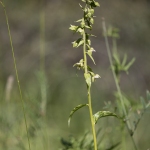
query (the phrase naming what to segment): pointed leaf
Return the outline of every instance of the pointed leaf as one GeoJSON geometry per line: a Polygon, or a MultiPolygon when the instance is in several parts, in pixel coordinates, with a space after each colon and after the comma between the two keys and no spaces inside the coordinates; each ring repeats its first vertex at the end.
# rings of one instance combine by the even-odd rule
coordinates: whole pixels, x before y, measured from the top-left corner
{"type": "Polygon", "coordinates": [[[71,119],[74,113],[81,108],[85,106],[88,106],[88,104],[81,104],[77,106],[71,111],[71,112],[69,116],[68,122],[68,126],[70,126],[71,119]]]}
{"type": "Polygon", "coordinates": [[[100,7],[100,4],[97,2],[95,2],[95,5],[98,7],[100,7]]]}
{"type": "Polygon", "coordinates": [[[92,82],[96,81],[94,80],[102,77],[99,76],[101,75],[96,74],[95,73],[93,77],[92,75],[92,82]]]}
{"type": "Polygon", "coordinates": [[[79,5],[83,11],[83,7],[79,2],[79,5]]]}
{"type": "Polygon", "coordinates": [[[92,18],[90,18],[90,23],[93,24],[94,24],[94,19],[92,18]]]}
{"type": "Polygon", "coordinates": [[[89,45],[91,45],[91,40],[89,39],[85,42],[89,45]]]}
{"type": "Polygon", "coordinates": [[[122,62],[122,66],[125,66],[127,59],[127,54],[125,54],[122,62]]]}
{"type": "Polygon", "coordinates": [[[81,46],[82,44],[83,46],[84,40],[81,40],[78,44],[77,47],[81,46]]]}
{"type": "Polygon", "coordinates": [[[90,8],[92,9],[89,9],[89,11],[93,16],[94,12],[94,9],[90,8]]]}
{"type": "Polygon", "coordinates": [[[93,72],[91,67],[89,66],[87,66],[87,68],[89,72],[93,72]]]}
{"type": "Polygon", "coordinates": [[[88,55],[91,59],[96,66],[96,64],[94,58],[93,58],[91,53],[87,52],[88,55]]]}
{"type": "Polygon", "coordinates": [[[71,25],[69,29],[73,31],[76,31],[78,28],[78,26],[71,25]]]}
{"type": "Polygon", "coordinates": [[[73,47],[77,47],[76,48],[83,44],[84,42],[82,38],[79,38],[79,39],[73,42],[72,41],[73,47]]]}
{"type": "Polygon", "coordinates": [[[86,82],[89,87],[91,87],[91,75],[88,73],[84,73],[84,75],[86,82]]]}
{"type": "Polygon", "coordinates": [[[84,68],[84,62],[82,58],[79,62],[74,64],[73,67],[77,66],[78,71],[79,70],[84,68]]]}
{"type": "Polygon", "coordinates": [[[96,37],[96,36],[92,34],[87,34],[90,36],[96,37]]]}
{"type": "Polygon", "coordinates": [[[85,25],[85,29],[86,28],[90,29],[92,27],[85,25]]]}
{"type": "Polygon", "coordinates": [[[113,56],[114,59],[119,66],[120,64],[120,59],[118,54],[116,53],[114,53],[113,56]]]}
{"type": "Polygon", "coordinates": [[[93,57],[92,58],[92,53],[96,51],[92,48],[89,48],[91,49],[87,51],[87,53],[95,65],[96,65],[96,64],[93,57]]]}
{"type": "Polygon", "coordinates": [[[93,115],[94,120],[94,124],[96,124],[99,119],[103,117],[109,116],[113,116],[117,118],[119,118],[116,114],[109,111],[101,111],[97,112],[97,113],[93,115]]]}
{"type": "Polygon", "coordinates": [[[83,33],[83,29],[82,28],[78,28],[77,31],[78,32],[82,34],[83,33]]]}
{"type": "Polygon", "coordinates": [[[83,20],[81,19],[80,19],[75,22],[81,22],[83,20]]]}
{"type": "Polygon", "coordinates": [[[135,58],[133,58],[125,67],[126,72],[131,66],[134,62],[135,60],[135,58]]]}

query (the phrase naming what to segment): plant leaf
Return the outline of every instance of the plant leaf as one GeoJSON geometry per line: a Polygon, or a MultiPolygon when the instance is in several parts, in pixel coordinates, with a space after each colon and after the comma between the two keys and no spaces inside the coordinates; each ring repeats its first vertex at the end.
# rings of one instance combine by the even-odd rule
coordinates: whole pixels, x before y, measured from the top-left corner
{"type": "Polygon", "coordinates": [[[134,62],[135,60],[135,58],[133,58],[125,67],[125,71],[129,71],[128,70],[134,62]]]}
{"type": "Polygon", "coordinates": [[[85,106],[88,106],[88,104],[81,104],[77,106],[71,111],[71,112],[69,116],[68,122],[68,126],[70,126],[71,119],[74,113],[81,108],[85,106]]]}
{"type": "Polygon", "coordinates": [[[87,53],[95,65],[96,65],[94,58],[92,57],[92,53],[96,51],[92,48],[91,49],[87,51],[87,53]]]}
{"type": "Polygon", "coordinates": [[[74,64],[73,67],[75,67],[76,66],[78,70],[85,68],[84,67],[84,60],[82,58],[79,62],[74,64]]]}
{"type": "Polygon", "coordinates": [[[78,26],[71,25],[69,29],[73,31],[76,31],[78,28],[78,26]]]}
{"type": "Polygon", "coordinates": [[[83,44],[84,42],[82,38],[79,38],[79,39],[73,42],[72,41],[73,47],[75,47],[76,48],[83,44]]]}
{"type": "Polygon", "coordinates": [[[84,75],[86,82],[89,87],[91,87],[91,75],[88,73],[84,73],[84,75]]]}
{"type": "Polygon", "coordinates": [[[92,75],[92,82],[96,81],[94,80],[102,77],[99,76],[101,75],[96,74],[95,73],[93,77],[92,75]]]}
{"type": "Polygon", "coordinates": [[[121,118],[120,117],[116,115],[116,114],[109,111],[101,111],[97,112],[97,113],[93,115],[94,120],[94,124],[96,124],[99,119],[103,117],[109,116],[113,116],[117,118],[121,118]]]}
{"type": "Polygon", "coordinates": [[[122,66],[125,66],[127,59],[127,54],[125,54],[122,62],[122,66]]]}
{"type": "Polygon", "coordinates": [[[84,41],[85,40],[81,40],[78,44],[77,48],[78,47],[80,46],[83,45],[84,41]]]}
{"type": "Polygon", "coordinates": [[[94,24],[94,19],[92,18],[90,18],[90,23],[93,24],[94,24]]]}

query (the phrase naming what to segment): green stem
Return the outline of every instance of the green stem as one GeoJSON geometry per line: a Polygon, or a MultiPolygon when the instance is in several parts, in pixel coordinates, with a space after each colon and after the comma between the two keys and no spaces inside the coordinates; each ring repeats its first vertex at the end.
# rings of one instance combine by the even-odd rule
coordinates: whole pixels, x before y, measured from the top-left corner
{"type": "Polygon", "coordinates": [[[46,81],[45,66],[45,0],[41,0],[40,9],[40,71],[42,75],[41,88],[41,110],[40,110],[42,115],[45,115],[46,113],[46,106],[47,100],[46,85],[46,81]]]}
{"type": "MultiPolygon", "coordinates": [[[[97,150],[97,141],[96,137],[95,126],[93,116],[92,108],[91,95],[91,90],[89,86],[87,85],[88,99],[88,104],[90,116],[91,123],[92,129],[93,138],[94,142],[94,150],[97,150]]],[[[85,73],[88,73],[87,67],[87,63],[86,50],[86,37],[85,28],[84,30],[83,37],[84,43],[83,48],[84,62],[84,69],[85,73]]]]}
{"type": "Polygon", "coordinates": [[[127,113],[124,102],[123,103],[123,99],[121,91],[117,77],[113,68],[113,63],[110,49],[107,36],[106,33],[107,33],[105,22],[103,18],[103,23],[102,21],[104,34],[105,39],[106,47],[110,63],[113,75],[117,89],[117,90],[119,94],[119,96],[123,110],[123,111],[125,118],[126,122],[126,126],[131,137],[135,150],[137,150],[137,148],[134,140],[131,134],[132,130],[131,129],[131,125],[129,119],[127,117],[127,113]]]}
{"type": "Polygon", "coordinates": [[[44,10],[45,5],[45,1],[43,0],[41,0],[40,11],[40,67],[41,71],[44,71],[45,69],[45,8],[44,10]]]}
{"type": "Polygon", "coordinates": [[[24,106],[24,102],[23,98],[20,84],[19,77],[17,69],[16,61],[15,56],[13,45],[11,34],[9,24],[8,18],[6,10],[4,3],[3,4],[0,0],[1,5],[2,4],[4,11],[7,25],[8,31],[10,42],[12,53],[14,64],[14,66],[16,74],[17,84],[18,82],[18,87],[19,91],[22,104],[22,108],[24,116],[25,123],[27,135],[28,140],[29,150],[31,150],[30,142],[28,130],[27,122],[25,110],[24,106]]]}

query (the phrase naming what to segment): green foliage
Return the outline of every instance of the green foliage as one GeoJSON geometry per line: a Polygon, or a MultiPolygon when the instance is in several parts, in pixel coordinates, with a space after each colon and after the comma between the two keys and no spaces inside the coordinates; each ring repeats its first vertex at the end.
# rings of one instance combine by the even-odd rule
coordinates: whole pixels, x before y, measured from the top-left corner
{"type": "MultiPolygon", "coordinates": [[[[90,33],[95,22],[94,18],[95,8],[96,7],[100,6],[99,3],[93,0],[82,0],[83,3],[79,5],[83,12],[83,16],[75,23],[79,25],[71,25],[69,29],[78,34],[80,37],[72,43],[74,48],[79,48],[83,47],[84,56],[73,66],[82,71],[85,79],[85,83],[87,87],[87,94],[86,94],[81,90],[84,85],[79,83],[82,79],[77,82],[75,78],[68,79],[68,74],[66,78],[66,71],[63,63],[59,65],[59,61],[62,62],[63,58],[58,57],[58,53],[50,50],[50,52],[54,52],[54,61],[50,59],[52,65],[44,69],[45,65],[45,53],[41,51],[41,69],[37,77],[30,78],[30,74],[34,74],[35,70],[37,70],[36,65],[32,68],[33,60],[39,60],[37,53],[29,49],[25,45],[25,50],[23,47],[25,42],[28,46],[26,39],[33,39],[32,43],[36,43],[35,48],[39,46],[38,36],[36,31],[36,41],[32,37],[35,31],[39,30],[38,25],[35,20],[37,19],[39,10],[35,10],[37,5],[32,6],[34,3],[30,1],[25,2],[16,0],[12,2],[11,1],[7,3],[9,8],[13,7],[8,14],[10,14],[10,26],[12,22],[13,33],[16,33],[16,27],[18,27],[24,32],[28,31],[23,38],[18,34],[15,43],[21,43],[21,53],[14,53],[8,19],[6,12],[6,8],[4,4],[4,0],[0,0],[0,4],[4,10],[6,17],[7,24],[12,51],[20,94],[24,97],[21,104],[20,98],[18,92],[17,84],[15,83],[12,88],[11,96],[9,101],[5,101],[5,96],[7,93],[5,90],[8,73],[13,75],[13,71],[10,69],[12,64],[9,64],[11,60],[7,57],[9,52],[5,51],[9,46],[3,21],[5,19],[1,19],[2,30],[0,48],[1,57],[0,72],[1,76],[0,87],[0,149],[5,150],[15,149],[16,150],[23,150],[30,149],[30,144],[27,138],[27,132],[31,142],[31,148],[38,150],[44,149],[45,150],[54,149],[58,148],[58,137],[66,134],[65,130],[66,124],[64,123],[65,117],[69,110],[69,107],[73,107],[77,104],[72,99],[74,96],[78,102],[80,98],[84,101],[85,95],[88,95],[88,104],[83,104],[79,105],[72,110],[69,117],[68,123],[69,125],[75,112],[85,106],[89,109],[91,120],[92,132],[96,123],[102,127],[102,136],[96,132],[97,140],[97,149],[101,150],[134,149],[130,147],[130,137],[126,147],[121,145],[124,141],[125,135],[119,133],[126,131],[124,127],[130,123],[129,132],[131,139],[137,141],[142,134],[138,131],[145,129],[148,131],[144,133],[144,137],[138,141],[139,150],[142,142],[143,145],[142,149],[148,149],[143,141],[147,140],[146,134],[150,131],[145,127],[148,123],[146,116],[150,105],[150,92],[146,90],[146,97],[141,97],[139,101],[128,96],[121,91],[122,90],[115,92],[115,101],[104,102],[106,105],[103,111],[99,111],[95,114],[92,113],[91,94],[91,87],[95,88],[92,83],[101,76],[94,72],[94,68],[92,68],[88,65],[87,60],[91,59],[95,66],[96,64],[93,55],[96,51],[92,45],[91,37],[96,35],[88,34],[90,33]],[[19,57],[22,52],[25,53],[25,58],[28,54],[30,61],[20,64],[21,70],[18,71],[23,73],[21,77],[22,88],[21,89],[16,64],[19,60],[15,55],[19,57]],[[31,15],[34,19],[29,19],[25,28],[23,24],[26,20],[27,14],[31,14],[30,11],[37,13],[33,16],[31,15]],[[112,117],[107,117],[108,116],[112,116],[123,119],[119,125],[115,118],[112,122],[112,117]],[[123,106],[120,100],[122,98],[126,113],[123,112],[123,106]],[[24,116],[20,109],[25,107],[24,116]],[[28,13],[18,13],[22,8],[23,12],[29,11],[28,13]],[[33,29],[30,29],[30,20],[32,21],[33,29]],[[143,126],[139,126],[139,122],[143,122],[143,126]],[[29,3],[27,7],[23,5],[29,3]],[[15,14],[19,14],[17,19],[15,14]],[[7,64],[2,62],[4,59],[7,64]],[[16,11],[17,5],[19,11],[16,11]],[[25,126],[26,118],[27,116],[27,122],[25,126]],[[69,106],[67,104],[71,100],[69,106]],[[7,58],[3,57],[4,54],[7,58]],[[100,119],[105,116],[106,118],[100,119]],[[25,104],[23,101],[25,99],[25,104]]],[[[113,62],[111,68],[115,73],[119,87],[121,82],[120,77],[123,72],[128,73],[135,60],[135,57],[129,61],[127,54],[121,55],[120,51],[117,47],[117,42],[120,36],[118,28],[110,27],[104,35],[110,37],[113,45],[112,52],[112,58],[113,62]]],[[[90,132],[82,133],[82,132],[88,120],[86,115],[83,122],[79,128],[72,126],[77,134],[83,135],[78,138],[72,137],[68,140],[62,139],[63,150],[94,150],[95,140],[90,132]]],[[[50,20],[47,25],[48,29],[46,29],[42,21],[41,24],[41,32],[52,28],[48,25],[53,25],[52,21],[58,24],[61,22],[61,16],[57,17],[51,13],[50,20]]],[[[110,96],[111,90],[101,91],[100,98],[105,94],[110,96]]],[[[55,48],[55,38],[53,33],[47,32],[52,39],[54,47],[51,49],[55,48]]],[[[59,31],[58,35],[62,36],[61,27],[54,26],[55,28],[54,32],[59,31]]],[[[59,2],[52,1],[51,6],[47,5],[48,8],[57,6],[59,2]]],[[[138,47],[137,39],[141,39],[143,33],[138,35],[135,44],[138,47]]],[[[94,99],[99,99],[98,94],[94,91],[94,99]]],[[[99,108],[102,101],[97,101],[95,104],[97,104],[99,108]]],[[[82,122],[80,115],[78,118],[78,122],[82,122]]],[[[97,91],[102,88],[96,85],[97,91]]],[[[43,12],[46,10],[46,12],[50,11],[43,7],[43,12]]],[[[3,18],[4,14],[0,13],[0,18],[3,18]]],[[[44,51],[44,44],[40,43],[42,48],[44,51]]],[[[56,9],[56,12],[63,12],[60,10],[56,9]]],[[[43,33],[42,33],[41,37],[44,42],[43,33]]],[[[66,8],[68,4],[64,3],[63,4],[66,8]]],[[[142,87],[141,80],[138,84],[142,87]]],[[[62,17],[66,15],[66,13],[62,13],[62,17]]],[[[48,56],[49,51],[46,51],[46,55],[48,56]]],[[[132,31],[128,27],[128,32],[132,31]]],[[[26,60],[21,57],[21,61],[26,60]]],[[[51,43],[47,42],[46,46],[51,43]]],[[[67,31],[63,30],[63,34],[67,31]]],[[[20,47],[18,44],[14,46],[20,47]]],[[[112,5],[110,6],[114,9],[112,5]]],[[[43,18],[48,19],[43,16],[43,18]]],[[[135,28],[135,23],[133,27],[135,28]]],[[[63,55],[65,54],[63,50],[63,55]]]]}
{"type": "MultiPolygon", "coordinates": [[[[73,137],[75,136],[71,136],[70,135],[69,140],[63,139],[62,137],[61,142],[61,143],[63,147],[64,148],[59,149],[62,150],[93,150],[93,147],[94,143],[92,137],[92,135],[88,132],[86,132],[83,134],[84,135],[78,138],[73,137]]],[[[112,145],[108,148],[101,148],[104,146],[102,146],[105,141],[104,140],[103,136],[100,136],[98,141],[99,145],[98,143],[98,149],[101,150],[99,149],[108,150],[114,150],[114,149],[119,147],[120,143],[121,142],[116,143],[112,145]]],[[[101,130],[98,130],[97,132],[97,136],[99,136],[101,130]]]]}
{"type": "Polygon", "coordinates": [[[69,116],[68,122],[68,126],[70,126],[71,119],[74,113],[81,108],[85,106],[88,106],[88,104],[81,104],[79,105],[72,110],[69,116]]]}
{"type": "Polygon", "coordinates": [[[119,29],[118,28],[114,28],[111,26],[107,29],[107,33],[105,33],[106,35],[107,36],[112,38],[112,44],[113,42],[112,48],[113,52],[112,50],[113,61],[113,65],[112,67],[115,72],[116,76],[119,78],[120,73],[123,71],[125,71],[128,75],[128,71],[129,69],[133,64],[135,60],[135,58],[132,58],[132,60],[128,62],[127,61],[127,55],[126,53],[121,61],[121,58],[118,52],[117,45],[117,39],[121,38],[120,37],[119,33],[119,29]]]}
{"type": "MultiPolygon", "coordinates": [[[[116,95],[117,109],[119,110],[119,114],[123,116],[125,118],[124,121],[128,130],[128,132],[132,140],[133,145],[135,150],[137,150],[138,149],[133,136],[137,127],[138,124],[143,114],[143,113],[149,105],[149,102],[148,105],[142,97],[141,100],[141,101],[143,105],[143,110],[141,114],[139,110],[138,111],[139,107],[135,108],[136,112],[132,112],[132,110],[131,101],[123,95],[121,90],[120,83],[120,79],[121,71],[125,71],[127,73],[132,64],[134,63],[135,59],[134,57],[130,62],[127,63],[127,56],[125,53],[123,60],[121,61],[117,48],[117,43],[116,39],[119,38],[119,30],[116,28],[109,27],[107,31],[105,24],[105,22],[103,19],[103,28],[105,39],[107,50],[111,67],[113,75],[117,89],[116,95]],[[112,39],[113,46],[112,49],[112,54],[110,50],[108,41],[107,36],[111,37],[112,39]],[[133,116],[135,116],[136,120],[131,117],[131,111],[133,116]],[[139,115],[137,115],[137,111],[138,113],[139,115]],[[140,115],[140,117],[138,116],[140,115]]],[[[147,96],[149,99],[149,92],[147,92],[147,96]]],[[[110,106],[111,105],[107,105],[106,107],[110,106]]]]}
{"type": "Polygon", "coordinates": [[[94,124],[96,124],[99,119],[103,117],[112,116],[117,117],[115,118],[120,118],[120,117],[116,115],[116,114],[109,111],[101,111],[97,112],[97,113],[93,115],[94,120],[94,124]]]}

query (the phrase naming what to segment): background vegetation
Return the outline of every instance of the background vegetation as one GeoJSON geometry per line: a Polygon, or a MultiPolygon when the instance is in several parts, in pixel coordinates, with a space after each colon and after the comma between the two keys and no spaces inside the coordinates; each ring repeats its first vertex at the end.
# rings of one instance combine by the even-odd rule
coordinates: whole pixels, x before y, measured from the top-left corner
{"type": "MultiPolygon", "coordinates": [[[[66,138],[70,135],[77,137],[84,134],[85,129],[90,129],[90,120],[88,114],[86,116],[87,108],[81,110],[73,116],[71,128],[68,128],[67,121],[71,109],[82,102],[86,103],[86,88],[83,77],[77,71],[78,77],[76,75],[76,70],[72,68],[73,64],[81,58],[80,52],[72,48],[71,42],[75,40],[76,36],[71,33],[68,29],[70,24],[79,18],[82,12],[78,6],[79,0],[74,1],[66,0],[45,0],[43,10],[45,13],[45,45],[45,75],[40,67],[41,62],[40,43],[41,32],[40,27],[41,2],[36,0],[29,1],[17,0],[9,1],[5,0],[5,3],[9,19],[16,57],[19,76],[25,102],[25,106],[27,117],[31,142],[31,147],[35,150],[40,150],[57,149],[61,147],[60,140],[61,136],[66,138]],[[42,104],[42,100],[44,93],[46,96],[46,105],[44,114],[41,110],[42,104]],[[44,87],[45,91],[41,91],[44,87]]],[[[118,41],[118,49],[120,54],[128,53],[129,58],[136,57],[136,61],[129,71],[129,75],[122,74],[121,88],[131,101],[132,105],[140,100],[140,96],[145,97],[145,91],[150,89],[150,65],[149,61],[150,37],[150,2],[145,0],[100,0],[101,7],[97,9],[95,13],[97,17],[93,29],[93,34],[97,35],[97,38],[93,38],[92,42],[97,52],[94,57],[97,65],[93,67],[102,78],[94,84],[92,93],[93,99],[93,105],[95,112],[101,109],[105,106],[104,102],[107,101],[114,103],[115,98],[113,93],[116,89],[110,68],[108,57],[106,53],[104,38],[102,32],[101,18],[105,17],[107,25],[111,25],[120,29],[120,38],[118,41]]],[[[6,23],[4,13],[2,7],[0,9],[0,149],[11,150],[27,149],[27,141],[24,121],[15,74],[6,23]]],[[[150,122],[150,115],[148,110],[144,115],[134,135],[136,143],[139,149],[146,150],[150,147],[149,141],[150,139],[150,128],[148,125],[150,122]]],[[[119,121],[113,118],[102,119],[98,123],[99,128],[102,128],[102,132],[105,133],[105,143],[104,147],[109,147],[109,143],[115,143],[120,140],[120,131],[113,127],[118,127],[119,121]],[[106,137],[112,137],[111,139],[106,137]]],[[[128,136],[126,140],[129,150],[133,148],[128,136]]]]}

